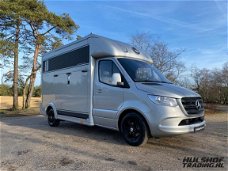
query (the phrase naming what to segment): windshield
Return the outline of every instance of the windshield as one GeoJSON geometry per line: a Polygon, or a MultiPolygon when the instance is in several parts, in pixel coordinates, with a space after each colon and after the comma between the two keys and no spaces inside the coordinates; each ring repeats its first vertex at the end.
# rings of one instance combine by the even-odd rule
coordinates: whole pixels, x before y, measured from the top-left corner
{"type": "Polygon", "coordinates": [[[161,74],[159,70],[155,68],[152,64],[145,62],[137,60],[124,58],[119,58],[118,60],[123,67],[132,79],[133,81],[138,82],[156,82],[171,83],[166,77],[161,74]]]}

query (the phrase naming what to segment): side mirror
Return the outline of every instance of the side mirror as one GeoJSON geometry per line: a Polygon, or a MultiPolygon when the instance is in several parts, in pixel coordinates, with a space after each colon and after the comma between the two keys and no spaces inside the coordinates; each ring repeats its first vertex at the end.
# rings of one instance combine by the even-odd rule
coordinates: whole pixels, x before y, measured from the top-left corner
{"type": "Polygon", "coordinates": [[[117,82],[117,86],[122,87],[124,86],[124,82],[117,82]]]}
{"type": "Polygon", "coordinates": [[[123,82],[121,81],[121,77],[120,73],[113,73],[112,78],[112,85],[115,85],[120,86],[122,84],[123,86],[123,82]]]}

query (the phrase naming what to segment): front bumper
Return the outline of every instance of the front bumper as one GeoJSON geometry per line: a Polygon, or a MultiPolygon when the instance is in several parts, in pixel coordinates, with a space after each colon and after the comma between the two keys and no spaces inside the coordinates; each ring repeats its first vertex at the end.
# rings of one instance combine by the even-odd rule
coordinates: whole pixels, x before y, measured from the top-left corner
{"type": "Polygon", "coordinates": [[[169,136],[183,134],[187,133],[196,132],[204,129],[206,125],[206,121],[204,119],[204,111],[200,114],[196,114],[188,115],[184,114],[180,107],[179,106],[175,107],[161,106],[157,106],[153,105],[153,110],[151,109],[148,114],[148,116],[150,116],[149,120],[149,124],[151,135],[155,137],[169,136]]]}
{"type": "Polygon", "coordinates": [[[189,125],[175,126],[165,125],[161,125],[160,123],[159,128],[159,130],[163,132],[163,134],[173,135],[178,134],[182,134],[186,133],[195,132],[202,130],[205,128],[206,124],[205,120],[203,121],[202,122],[189,125]]]}

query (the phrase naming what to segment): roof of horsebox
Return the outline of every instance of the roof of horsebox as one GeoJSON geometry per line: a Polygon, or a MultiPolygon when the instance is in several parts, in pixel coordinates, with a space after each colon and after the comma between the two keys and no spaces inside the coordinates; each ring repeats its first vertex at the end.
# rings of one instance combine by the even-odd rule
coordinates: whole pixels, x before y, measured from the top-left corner
{"type": "Polygon", "coordinates": [[[114,57],[112,56],[121,57],[128,57],[145,60],[152,63],[152,59],[147,55],[141,52],[135,48],[131,45],[126,43],[111,39],[91,33],[91,34],[69,44],[63,46],[45,54],[43,57],[43,61],[54,57],[74,50],[78,49],[87,45],[89,45],[90,49],[90,55],[95,58],[114,57]]]}

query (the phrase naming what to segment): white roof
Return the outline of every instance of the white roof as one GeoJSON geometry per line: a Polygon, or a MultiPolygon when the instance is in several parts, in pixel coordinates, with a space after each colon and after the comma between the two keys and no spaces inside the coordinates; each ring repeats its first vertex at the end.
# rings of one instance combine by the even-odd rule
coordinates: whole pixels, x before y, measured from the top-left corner
{"type": "Polygon", "coordinates": [[[129,44],[114,40],[102,36],[96,35],[91,33],[83,38],[66,45],[60,47],[52,51],[47,53],[43,56],[43,60],[46,60],[54,57],[77,49],[83,47],[87,45],[89,45],[90,49],[90,55],[95,58],[114,57],[112,56],[121,57],[128,57],[140,59],[152,62],[152,59],[147,55],[140,52],[129,44]]]}

